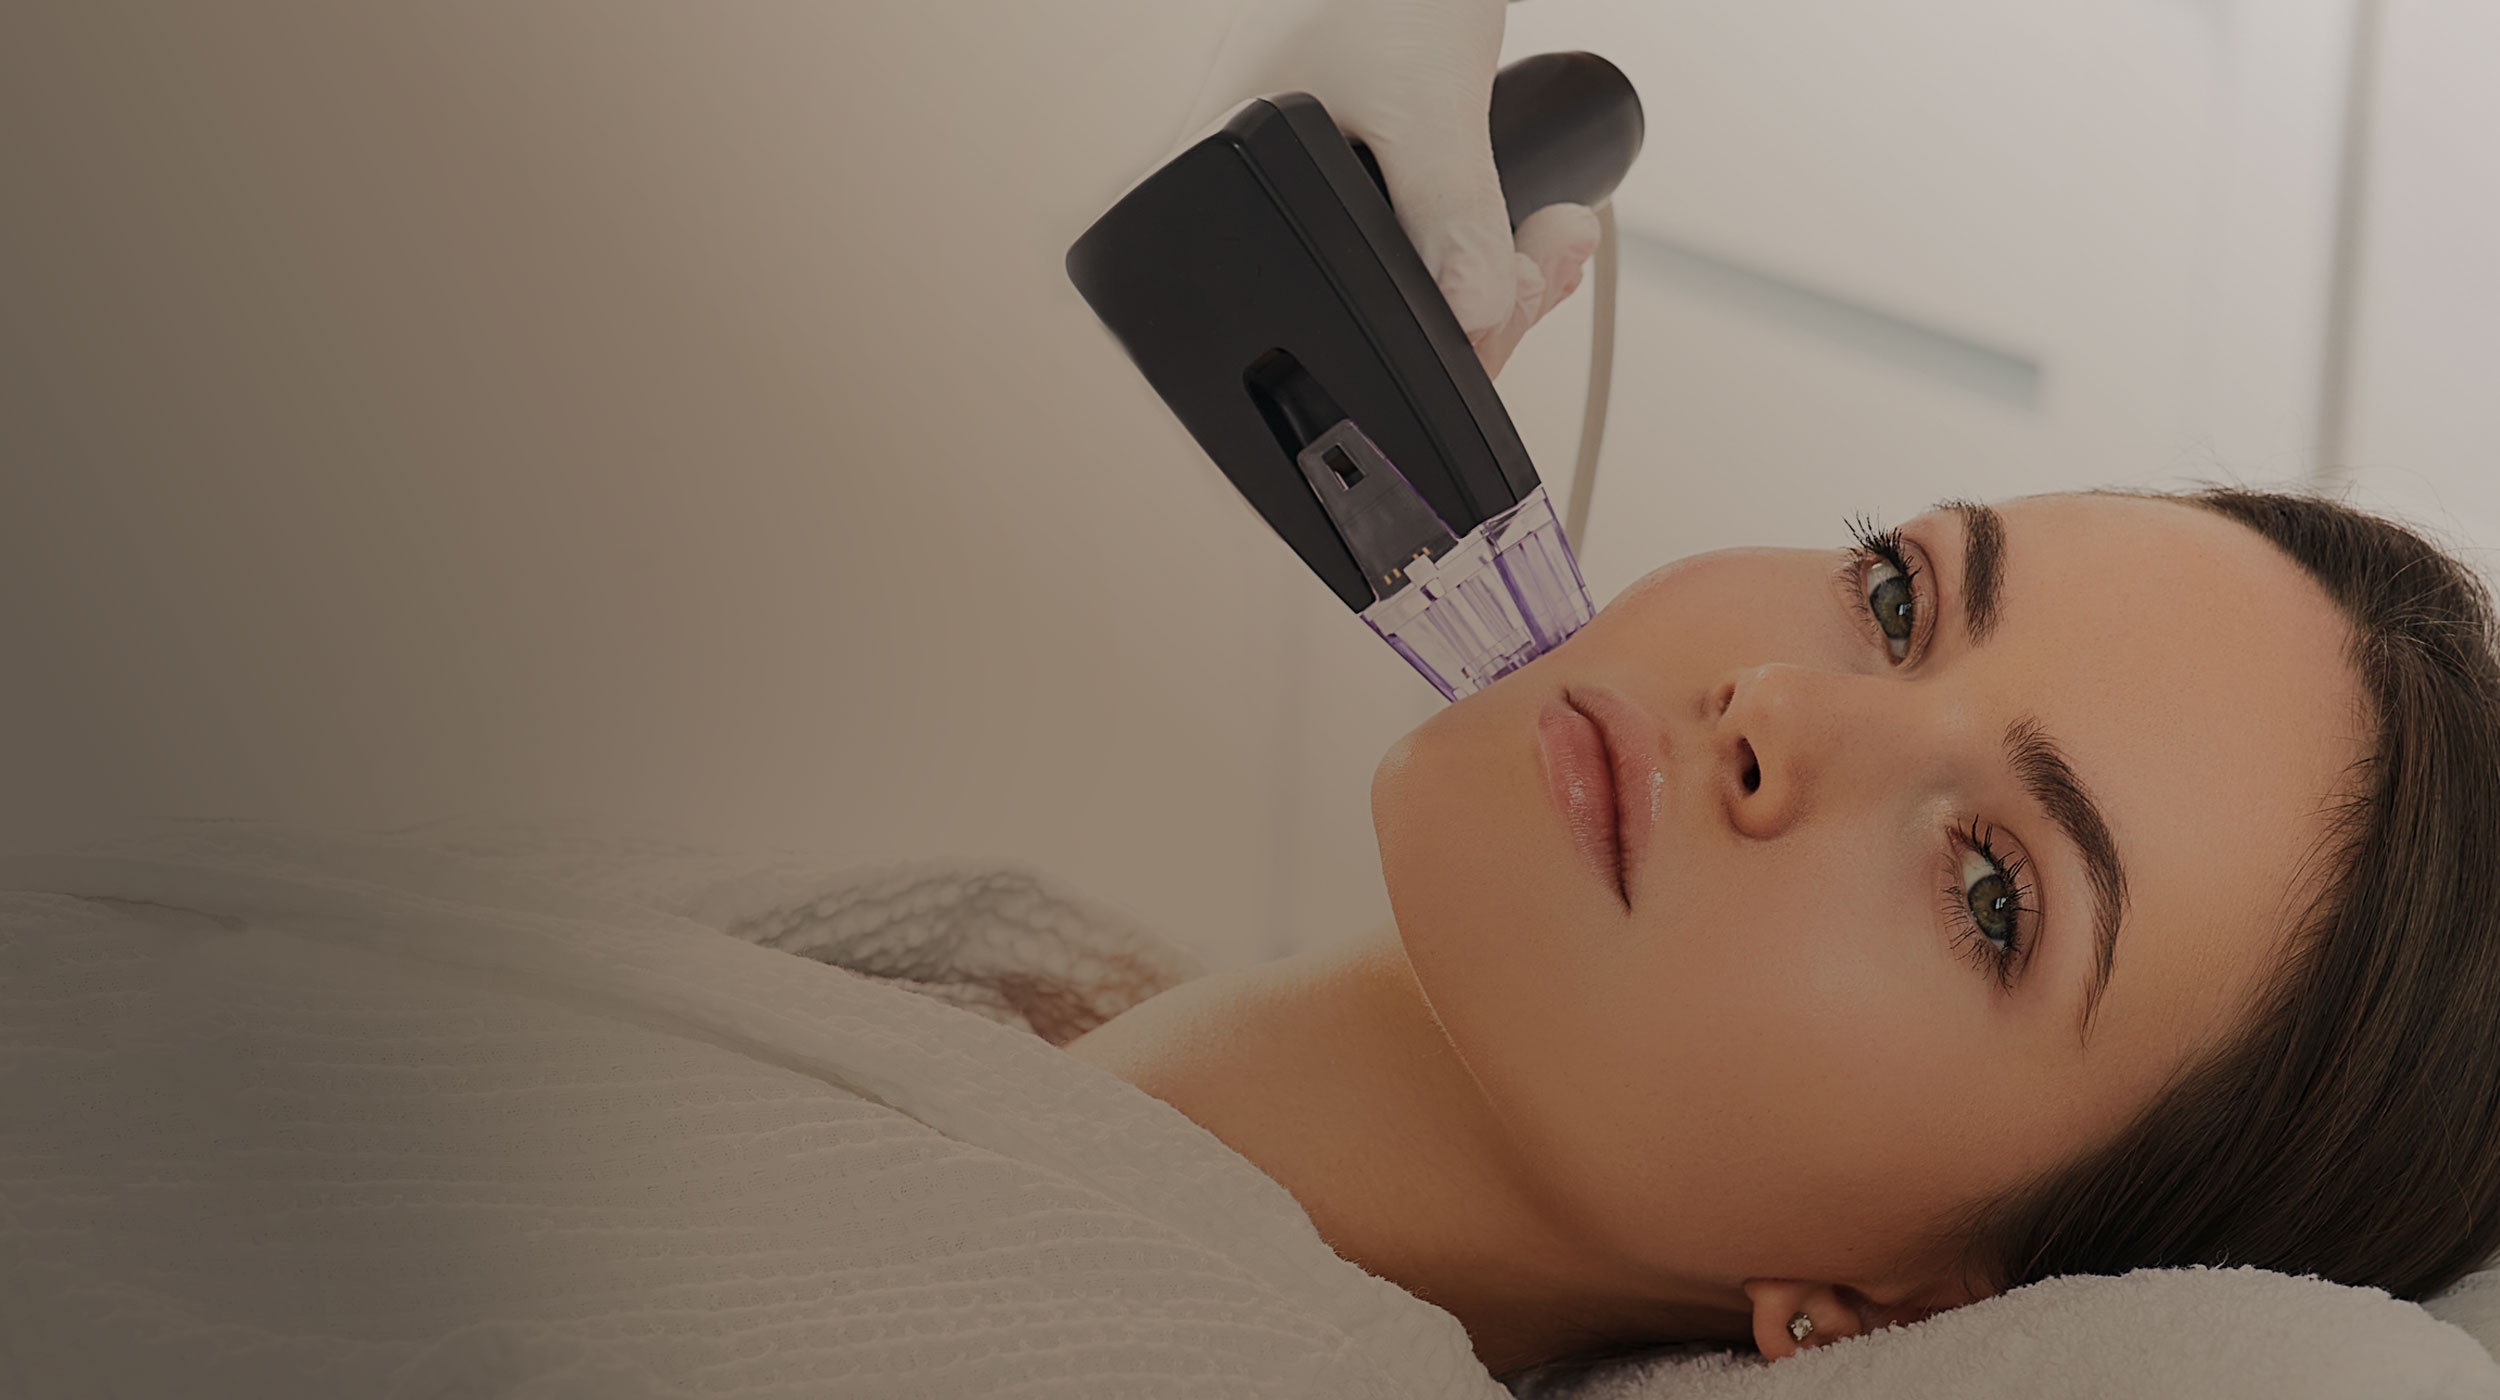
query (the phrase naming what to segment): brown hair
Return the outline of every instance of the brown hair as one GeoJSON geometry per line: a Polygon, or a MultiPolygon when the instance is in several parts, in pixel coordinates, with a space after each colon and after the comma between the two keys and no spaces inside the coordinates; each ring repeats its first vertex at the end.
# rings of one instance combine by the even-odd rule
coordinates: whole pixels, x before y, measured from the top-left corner
{"type": "Polygon", "coordinates": [[[2323,497],[2220,489],[2176,497],[2249,526],[2306,571],[2341,609],[2354,635],[2350,659],[2372,714],[2374,741],[2336,813],[2316,889],[2279,969],[2235,1041],[2186,1068],[2115,1141],[1977,1210],[1965,1224],[1974,1265],[2001,1289],[2061,1274],[2118,1274],[2138,1267],[2248,1265],[2380,1289],[2417,1301],[2450,1285],[2500,1249],[2500,660],[2490,599],[2473,572],[2412,531],[2323,497]]]}

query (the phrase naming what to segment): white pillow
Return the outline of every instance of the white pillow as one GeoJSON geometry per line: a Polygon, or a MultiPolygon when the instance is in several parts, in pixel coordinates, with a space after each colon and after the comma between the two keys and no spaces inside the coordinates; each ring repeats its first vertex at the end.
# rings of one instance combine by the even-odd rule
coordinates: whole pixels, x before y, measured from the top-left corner
{"type": "Polygon", "coordinates": [[[2218,1270],[2200,1268],[2052,1279],[1907,1326],[1829,1344],[1777,1363],[1726,1354],[1622,1363],[1575,1378],[1521,1384],[1519,1394],[1539,1400],[1944,1400],[2021,1396],[2044,1400],[2144,1400],[2148,1397],[2213,1397],[2217,1400],[2339,1400],[2361,1396],[2416,1400],[2500,1396],[2500,1366],[2473,1336],[2437,1316],[2472,1317],[2479,1336],[2493,1336],[2500,1317],[2500,1274],[2478,1274],[2425,1309],[2379,1292],[2245,1268],[2218,1270]]]}
{"type": "Polygon", "coordinates": [[[2500,1268],[2487,1268],[2483,1271],[2469,1275],[2448,1290],[2427,1301],[2423,1306],[2433,1316],[2468,1333],[2493,1355],[2500,1356],[2500,1268]]]}

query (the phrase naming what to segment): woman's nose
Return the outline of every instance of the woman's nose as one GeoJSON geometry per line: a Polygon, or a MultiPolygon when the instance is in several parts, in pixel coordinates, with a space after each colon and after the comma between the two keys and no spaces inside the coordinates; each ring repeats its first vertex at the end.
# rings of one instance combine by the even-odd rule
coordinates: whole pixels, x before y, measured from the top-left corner
{"type": "Polygon", "coordinates": [[[1859,678],[1836,675],[1790,664],[1769,664],[1738,671],[1723,679],[1714,695],[1717,783],[1732,824],[1749,838],[1768,839],[1781,835],[1804,817],[1837,776],[1836,765],[1847,739],[1846,695],[1841,692],[1859,678]]]}

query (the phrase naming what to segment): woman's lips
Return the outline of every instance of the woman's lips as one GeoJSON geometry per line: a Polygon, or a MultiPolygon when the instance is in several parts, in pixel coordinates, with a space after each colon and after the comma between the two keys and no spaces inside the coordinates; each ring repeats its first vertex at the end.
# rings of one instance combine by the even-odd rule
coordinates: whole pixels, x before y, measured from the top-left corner
{"type": "Polygon", "coordinates": [[[1600,686],[1574,686],[1549,701],[1538,714],[1538,730],[1549,792],[1573,841],[1598,877],[1628,906],[1653,828],[1663,779],[1659,766],[1657,724],[1648,714],[1616,692],[1600,686]]]}
{"type": "Polygon", "coordinates": [[[1549,793],[1562,816],[1573,843],[1611,891],[1625,899],[1619,854],[1618,813],[1610,763],[1602,734],[1594,722],[1560,695],[1548,701],[1538,715],[1538,728],[1549,793]]]}

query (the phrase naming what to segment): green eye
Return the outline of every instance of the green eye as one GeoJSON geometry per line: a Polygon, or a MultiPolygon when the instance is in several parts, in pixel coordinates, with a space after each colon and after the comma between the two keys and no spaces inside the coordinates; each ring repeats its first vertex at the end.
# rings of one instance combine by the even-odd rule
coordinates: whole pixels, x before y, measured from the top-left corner
{"type": "Polygon", "coordinates": [[[2018,894],[2010,877],[1992,858],[1976,850],[1964,850],[1961,861],[1962,898],[1967,911],[1978,932],[2002,949],[2010,949],[2017,934],[2018,894]]]}
{"type": "Polygon", "coordinates": [[[1910,579],[1890,561],[1878,561],[1869,568],[1866,576],[1867,602],[1895,662],[1905,659],[1915,628],[1915,593],[1910,579]]]}

